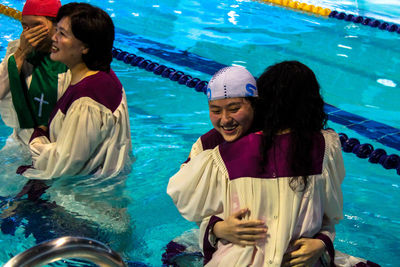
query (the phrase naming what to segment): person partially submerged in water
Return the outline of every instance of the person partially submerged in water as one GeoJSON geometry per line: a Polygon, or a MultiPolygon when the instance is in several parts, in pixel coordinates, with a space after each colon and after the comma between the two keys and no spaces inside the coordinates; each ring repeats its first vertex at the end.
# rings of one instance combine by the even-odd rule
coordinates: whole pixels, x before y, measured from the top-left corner
{"type": "Polygon", "coordinates": [[[57,15],[57,23],[56,32],[53,37],[53,46],[50,59],[64,63],[71,70],[71,82],[64,94],[58,101],[50,116],[49,127],[43,125],[36,127],[29,143],[33,164],[30,168],[20,168],[19,173],[31,179],[48,179],[66,176],[86,175],[93,174],[97,176],[114,176],[121,172],[129,158],[131,150],[131,141],[128,110],[125,93],[122,85],[110,66],[112,59],[112,50],[114,38],[114,25],[108,14],[99,8],[83,3],[70,3],[61,7],[57,15]]]}
{"type": "MultiPolygon", "coordinates": [[[[229,100],[225,94],[236,84],[228,78],[229,70],[220,70],[209,82],[209,97],[210,117],[215,128],[214,134],[221,133],[223,141],[199,153],[191,153],[190,160],[170,180],[167,191],[184,217],[200,224],[200,237],[207,266],[250,266],[306,264],[311,266],[321,262],[333,262],[333,239],[335,235],[334,225],[342,218],[342,196],[340,185],[344,177],[344,170],[340,142],[337,134],[331,130],[325,130],[326,116],[323,109],[324,103],[319,92],[319,86],[314,74],[309,68],[298,62],[282,62],[267,69],[257,81],[258,99],[255,110],[250,109],[251,105],[240,99],[244,105],[232,106],[217,103],[229,100]],[[240,122],[242,117],[238,115],[247,104],[250,111],[243,114],[257,114],[261,132],[248,132],[252,123],[244,124],[240,122]],[[226,226],[234,213],[237,230],[242,228],[239,232],[221,231],[216,222],[226,226]],[[230,106],[237,119],[226,120],[230,106]],[[220,116],[222,120],[214,120],[213,116],[220,116]]],[[[245,97],[249,87],[245,82],[242,95],[237,96],[245,97]]],[[[204,149],[208,138],[202,138],[201,142],[204,149]]],[[[230,77],[241,78],[240,73],[230,77]]]]}

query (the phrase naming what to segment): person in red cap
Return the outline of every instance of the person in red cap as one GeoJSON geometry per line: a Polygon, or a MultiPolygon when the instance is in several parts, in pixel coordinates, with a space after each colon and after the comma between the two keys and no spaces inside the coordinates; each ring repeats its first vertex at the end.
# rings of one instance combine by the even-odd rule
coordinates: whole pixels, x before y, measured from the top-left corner
{"type": "Polygon", "coordinates": [[[47,125],[50,114],[59,97],[62,95],[69,83],[70,75],[67,71],[67,67],[62,63],[53,61],[49,58],[52,42],[51,38],[55,31],[55,20],[58,10],[61,6],[60,0],[27,0],[23,8],[21,23],[23,29],[19,39],[9,43],[5,57],[0,66],[0,114],[5,124],[13,128],[13,133],[9,139],[6,146],[17,144],[27,145],[34,128],[39,125],[47,125]]]}

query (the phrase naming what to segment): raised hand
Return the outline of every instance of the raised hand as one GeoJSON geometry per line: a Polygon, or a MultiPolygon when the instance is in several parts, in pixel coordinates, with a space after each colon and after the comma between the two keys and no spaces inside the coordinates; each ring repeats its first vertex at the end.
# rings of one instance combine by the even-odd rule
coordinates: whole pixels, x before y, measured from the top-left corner
{"type": "Polygon", "coordinates": [[[49,33],[49,28],[45,25],[40,25],[30,28],[24,28],[21,34],[20,39],[20,43],[18,48],[14,55],[18,71],[22,71],[21,70],[22,65],[26,58],[26,56],[39,46],[41,42],[47,38],[49,33]]]}
{"type": "Polygon", "coordinates": [[[20,49],[24,54],[28,54],[33,51],[33,49],[37,48],[41,42],[47,38],[48,38],[49,30],[48,26],[44,25],[40,25],[30,28],[25,28],[22,32],[20,38],[20,45],[18,49],[20,49]]]}

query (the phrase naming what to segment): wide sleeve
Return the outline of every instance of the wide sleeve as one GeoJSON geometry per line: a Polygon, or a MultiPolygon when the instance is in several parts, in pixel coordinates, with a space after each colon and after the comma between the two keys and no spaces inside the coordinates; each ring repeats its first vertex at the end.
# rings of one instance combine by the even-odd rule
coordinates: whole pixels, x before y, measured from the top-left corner
{"type": "Polygon", "coordinates": [[[341,184],[345,175],[345,171],[341,148],[341,144],[337,133],[328,130],[325,135],[326,148],[325,153],[323,175],[325,179],[324,207],[324,215],[321,230],[315,237],[322,240],[325,244],[326,248],[332,261],[334,257],[334,252],[333,243],[335,236],[335,226],[343,217],[343,196],[341,188],[341,184]]]}
{"type": "Polygon", "coordinates": [[[207,150],[202,152],[194,158],[187,164],[180,169],[174,176],[170,178],[167,190],[168,194],[172,199],[177,208],[183,217],[188,220],[200,224],[204,218],[212,215],[221,213],[223,210],[223,198],[226,193],[226,179],[216,162],[214,154],[217,150],[207,150]]]}
{"type": "Polygon", "coordinates": [[[63,122],[57,122],[57,116],[53,119],[52,124],[60,124],[59,134],[55,140],[50,140],[46,135],[35,130],[30,142],[29,146],[32,156],[34,169],[30,169],[22,174],[28,178],[47,179],[63,176],[69,176],[88,173],[82,173],[86,163],[95,155],[96,150],[109,134],[113,127],[113,119],[111,111],[104,111],[97,105],[95,101],[88,101],[84,98],[80,98],[73,103],[67,112],[63,122]]]}
{"type": "Polygon", "coordinates": [[[199,154],[203,151],[203,147],[202,143],[201,138],[198,138],[194,144],[192,146],[189,156],[189,158],[193,158],[199,154]]]}
{"type": "Polygon", "coordinates": [[[201,138],[198,138],[194,144],[193,144],[190,152],[188,157],[185,162],[181,164],[181,168],[187,164],[192,158],[199,154],[203,151],[203,147],[202,145],[201,138]]]}
{"type": "Polygon", "coordinates": [[[19,43],[19,40],[14,40],[8,44],[7,51],[5,56],[0,66],[0,113],[3,120],[6,125],[14,128],[19,126],[18,118],[13,105],[10,89],[9,75],[8,68],[8,63],[10,56],[12,56],[18,47],[19,43]]]}

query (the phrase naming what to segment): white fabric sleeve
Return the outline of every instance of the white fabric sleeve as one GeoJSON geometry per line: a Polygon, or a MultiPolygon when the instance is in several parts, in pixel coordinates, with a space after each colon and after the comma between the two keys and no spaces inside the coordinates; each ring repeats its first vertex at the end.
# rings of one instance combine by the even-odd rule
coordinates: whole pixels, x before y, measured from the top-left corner
{"type": "Polygon", "coordinates": [[[193,144],[187,160],[183,163],[181,164],[180,168],[181,168],[187,164],[191,159],[203,151],[201,140],[201,138],[198,138],[196,142],[193,144]]]}
{"type": "Polygon", "coordinates": [[[11,93],[10,89],[8,69],[8,60],[10,56],[12,56],[17,49],[19,45],[19,40],[13,40],[8,45],[6,54],[0,66],[0,112],[2,119],[7,126],[14,128],[19,128],[19,123],[18,118],[13,105],[11,93]]]}
{"type": "Polygon", "coordinates": [[[54,142],[50,142],[46,137],[42,136],[33,139],[29,144],[35,169],[29,169],[23,175],[30,178],[47,179],[63,176],[77,175],[82,170],[86,163],[94,154],[97,148],[105,139],[109,135],[113,127],[113,120],[111,111],[107,112],[101,110],[96,102],[92,101],[88,101],[84,98],[80,98],[73,103],[66,114],[57,138],[54,142]]]}
{"type": "Polygon", "coordinates": [[[221,213],[223,209],[222,201],[226,190],[226,179],[215,162],[213,154],[214,150],[206,150],[199,154],[177,172],[174,176],[170,178],[167,191],[182,216],[187,220],[197,222],[199,225],[204,218],[212,215],[221,213]]]}
{"type": "Polygon", "coordinates": [[[10,91],[8,69],[8,61],[10,56],[12,56],[17,49],[19,44],[18,40],[14,40],[9,43],[7,49],[6,54],[3,60],[0,65],[0,100],[4,99],[4,98],[10,91]]]}
{"type": "Polygon", "coordinates": [[[208,242],[211,246],[215,248],[217,244],[218,238],[213,232],[210,223],[213,223],[212,227],[214,227],[216,223],[214,220],[214,222],[210,222],[212,217],[215,218],[219,218],[219,221],[223,221],[223,211],[222,213],[211,216],[205,217],[201,222],[199,226],[199,243],[202,250],[203,248],[204,242],[208,241],[208,242]],[[204,239],[206,238],[207,240],[204,239]]]}
{"type": "Polygon", "coordinates": [[[203,151],[203,146],[201,140],[201,138],[198,138],[194,144],[192,146],[191,151],[189,155],[190,158],[193,158],[199,154],[203,151]]]}
{"type": "Polygon", "coordinates": [[[333,242],[335,235],[335,226],[343,217],[343,196],[341,188],[341,184],[344,178],[345,174],[344,164],[342,155],[341,144],[337,133],[328,130],[325,135],[325,142],[327,143],[325,153],[326,169],[325,167],[324,173],[326,184],[326,190],[324,202],[324,215],[323,222],[320,233],[327,235],[333,242]]]}

